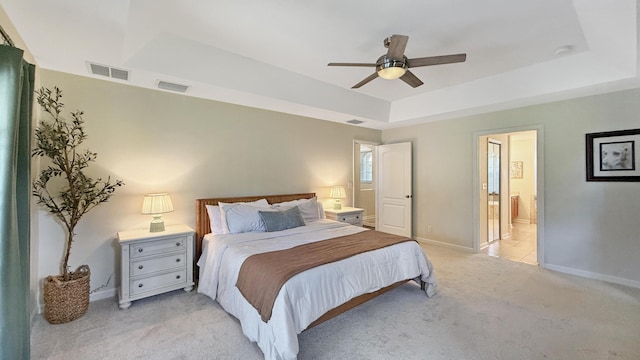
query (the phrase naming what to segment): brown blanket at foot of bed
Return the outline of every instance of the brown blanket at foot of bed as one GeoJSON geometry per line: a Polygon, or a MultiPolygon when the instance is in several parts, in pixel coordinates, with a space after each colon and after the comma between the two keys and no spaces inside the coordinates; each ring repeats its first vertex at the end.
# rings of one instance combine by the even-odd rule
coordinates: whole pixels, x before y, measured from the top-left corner
{"type": "Polygon", "coordinates": [[[252,255],[245,260],[241,267],[236,285],[242,294],[252,306],[258,310],[263,321],[267,322],[270,318],[275,300],[283,284],[291,277],[306,270],[325,264],[342,260],[355,255],[412,240],[405,237],[384,233],[373,230],[369,230],[354,234],[306,244],[283,250],[252,255]]]}

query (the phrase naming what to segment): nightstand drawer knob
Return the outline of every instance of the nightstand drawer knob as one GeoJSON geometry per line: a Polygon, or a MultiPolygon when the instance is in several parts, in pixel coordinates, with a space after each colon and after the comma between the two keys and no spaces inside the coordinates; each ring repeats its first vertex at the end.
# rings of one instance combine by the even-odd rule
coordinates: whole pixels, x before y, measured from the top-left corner
{"type": "Polygon", "coordinates": [[[180,258],[177,258],[176,261],[178,263],[181,261],[180,258]]]}
{"type": "Polygon", "coordinates": [[[144,287],[143,286],[143,284],[141,283],[137,286],[140,288],[144,287]]]}
{"type": "Polygon", "coordinates": [[[140,269],[143,269],[144,266],[143,265],[139,265],[138,268],[138,269],[142,270],[140,269]]]}
{"type": "Polygon", "coordinates": [[[177,274],[176,279],[180,279],[180,277],[182,276],[178,275],[177,274]]]}
{"type": "Polygon", "coordinates": [[[181,246],[181,244],[182,243],[178,242],[176,244],[177,247],[181,246]]]}
{"type": "Polygon", "coordinates": [[[139,248],[138,251],[139,253],[143,252],[143,248],[139,248]]]}

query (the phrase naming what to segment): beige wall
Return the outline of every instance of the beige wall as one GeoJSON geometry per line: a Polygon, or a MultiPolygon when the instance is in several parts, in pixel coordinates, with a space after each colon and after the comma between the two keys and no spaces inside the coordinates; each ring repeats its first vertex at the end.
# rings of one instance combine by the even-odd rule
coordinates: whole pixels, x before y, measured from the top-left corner
{"type": "Polygon", "coordinates": [[[510,144],[510,149],[511,161],[521,161],[523,164],[522,178],[510,178],[511,195],[518,195],[518,217],[514,220],[517,222],[530,223],[536,218],[532,211],[533,206],[531,197],[535,195],[535,137],[524,138],[516,137],[511,139],[510,144]]]}
{"type": "MultiPolygon", "coordinates": [[[[100,205],[82,219],[77,229],[77,241],[72,251],[71,262],[75,266],[89,264],[92,271],[91,289],[104,285],[110,276],[115,276],[104,290],[93,298],[115,295],[114,287],[118,284],[116,233],[121,230],[149,227],[150,217],[139,214],[144,193],[164,191],[171,193],[175,211],[164,216],[166,224],[177,223],[195,224],[194,200],[201,197],[308,192],[316,192],[321,200],[328,198],[330,185],[345,184],[352,180],[352,151],[354,139],[380,142],[381,131],[222,103],[51,71],[42,71],[43,86],[59,86],[63,91],[66,110],[84,110],[87,135],[86,146],[99,155],[91,170],[93,176],[111,176],[124,180],[126,186],[118,190],[110,202],[100,205]]],[[[63,229],[47,215],[40,212],[40,248],[42,255],[39,264],[39,277],[57,272],[62,249],[63,229]]],[[[345,205],[351,205],[351,200],[345,200],[345,205]]]]}
{"type": "Polygon", "coordinates": [[[419,238],[427,238],[471,249],[474,230],[473,187],[473,142],[474,133],[518,127],[543,126],[544,181],[544,199],[537,204],[544,204],[544,249],[545,267],[640,287],[640,242],[637,235],[640,231],[639,213],[640,193],[637,183],[607,182],[585,182],[585,133],[638,128],[638,115],[640,111],[640,90],[636,89],[479,115],[394,129],[383,131],[383,142],[414,141],[414,234],[419,238]],[[427,235],[426,228],[429,224],[433,226],[433,233],[427,235]]]}

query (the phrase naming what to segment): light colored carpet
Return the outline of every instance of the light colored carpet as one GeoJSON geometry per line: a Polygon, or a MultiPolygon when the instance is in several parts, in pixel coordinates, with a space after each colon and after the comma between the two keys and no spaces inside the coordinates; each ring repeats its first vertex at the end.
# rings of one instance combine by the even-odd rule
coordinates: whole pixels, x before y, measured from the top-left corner
{"type": "MultiPolygon", "coordinates": [[[[427,298],[412,284],[406,284],[394,290],[299,335],[300,345],[299,359],[640,359],[640,290],[548,271],[533,266],[478,254],[467,254],[440,247],[424,246],[435,267],[440,291],[434,298],[427,298]]],[[[85,316],[69,324],[51,325],[39,316],[32,330],[32,359],[263,359],[259,348],[243,336],[238,322],[223,311],[216,302],[195,292],[178,291],[134,302],[129,310],[120,310],[115,299],[94,302],[85,316]]]]}

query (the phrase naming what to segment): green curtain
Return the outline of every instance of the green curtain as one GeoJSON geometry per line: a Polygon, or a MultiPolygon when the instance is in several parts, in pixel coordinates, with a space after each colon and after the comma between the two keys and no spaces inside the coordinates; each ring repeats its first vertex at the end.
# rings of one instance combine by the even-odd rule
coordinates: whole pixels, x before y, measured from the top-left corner
{"type": "Polygon", "coordinates": [[[1,238],[0,255],[0,359],[30,359],[30,353],[30,245],[30,167],[31,161],[30,150],[31,127],[35,66],[27,63],[23,60],[23,51],[17,48],[0,45],[0,234],[1,238]]]}

